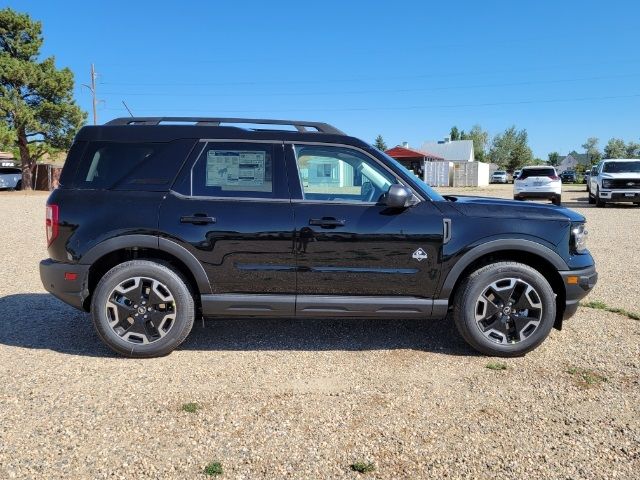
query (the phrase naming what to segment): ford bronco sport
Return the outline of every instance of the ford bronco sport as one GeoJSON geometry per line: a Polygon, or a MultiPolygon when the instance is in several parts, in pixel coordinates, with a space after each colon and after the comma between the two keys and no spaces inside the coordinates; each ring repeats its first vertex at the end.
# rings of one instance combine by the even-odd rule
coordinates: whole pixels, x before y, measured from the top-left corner
{"type": "Polygon", "coordinates": [[[196,118],[123,118],[98,126],[86,126],[79,131],[61,174],[60,187],[52,192],[45,207],[49,259],[41,261],[40,273],[45,288],[66,303],[91,313],[98,336],[112,349],[129,357],[154,357],[169,353],[184,341],[197,317],[379,317],[441,319],[450,315],[464,339],[478,351],[495,356],[516,356],[531,351],[578,309],[578,303],[596,283],[597,275],[592,257],[586,248],[585,218],[567,208],[497,199],[439,195],[391,158],[371,146],[324,123],[244,119],[196,118]]]}

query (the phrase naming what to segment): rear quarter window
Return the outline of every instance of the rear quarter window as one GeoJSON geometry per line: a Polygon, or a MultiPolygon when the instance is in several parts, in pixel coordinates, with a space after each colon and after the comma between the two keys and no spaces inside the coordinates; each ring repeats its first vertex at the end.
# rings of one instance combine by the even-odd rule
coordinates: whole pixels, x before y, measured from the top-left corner
{"type": "Polygon", "coordinates": [[[79,166],[75,175],[75,188],[95,189],[167,191],[195,142],[193,139],[182,139],[166,143],[150,142],[129,143],[121,142],[89,142],[85,149],[79,166]]]}

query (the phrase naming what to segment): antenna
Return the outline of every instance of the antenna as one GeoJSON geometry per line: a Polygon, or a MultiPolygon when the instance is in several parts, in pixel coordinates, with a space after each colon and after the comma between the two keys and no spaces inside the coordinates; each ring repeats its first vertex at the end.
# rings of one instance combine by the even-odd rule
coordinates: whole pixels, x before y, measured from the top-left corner
{"type": "Polygon", "coordinates": [[[123,99],[122,102],[122,103],[132,118],[133,116],[134,118],[134,116],[131,111],[123,99]]]}

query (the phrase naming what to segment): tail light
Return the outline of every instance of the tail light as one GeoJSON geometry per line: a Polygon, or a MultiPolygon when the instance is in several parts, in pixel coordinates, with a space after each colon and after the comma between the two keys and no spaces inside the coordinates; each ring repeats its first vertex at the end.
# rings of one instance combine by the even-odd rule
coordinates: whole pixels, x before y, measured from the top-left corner
{"type": "Polygon", "coordinates": [[[52,204],[46,206],[46,216],[45,225],[47,240],[47,246],[51,245],[52,242],[56,239],[58,235],[59,225],[59,210],[58,205],[52,204]]]}
{"type": "Polygon", "coordinates": [[[549,175],[549,177],[550,179],[555,181],[561,179],[556,175],[549,175]]]}

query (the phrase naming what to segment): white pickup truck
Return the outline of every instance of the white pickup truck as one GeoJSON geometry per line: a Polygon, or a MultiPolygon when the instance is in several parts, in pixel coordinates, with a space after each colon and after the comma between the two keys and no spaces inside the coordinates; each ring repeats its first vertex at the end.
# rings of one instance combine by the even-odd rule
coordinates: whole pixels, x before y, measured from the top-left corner
{"type": "Polygon", "coordinates": [[[607,203],[616,202],[631,202],[640,206],[640,159],[607,159],[602,161],[592,168],[591,174],[589,180],[589,203],[594,204],[598,207],[604,207],[607,203]]]}

